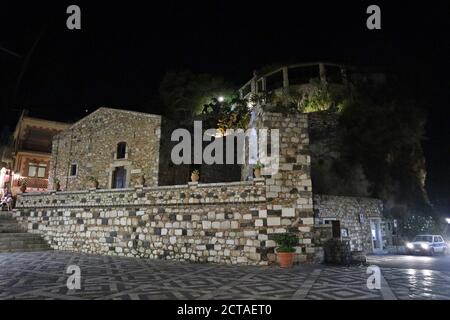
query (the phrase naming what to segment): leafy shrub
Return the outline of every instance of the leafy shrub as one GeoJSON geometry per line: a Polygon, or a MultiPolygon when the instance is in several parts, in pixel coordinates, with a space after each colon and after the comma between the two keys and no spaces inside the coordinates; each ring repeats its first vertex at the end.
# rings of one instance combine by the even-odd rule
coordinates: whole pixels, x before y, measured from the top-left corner
{"type": "Polygon", "coordinates": [[[274,237],[274,241],[277,243],[278,247],[277,251],[280,252],[295,252],[295,246],[297,246],[299,241],[298,236],[294,234],[289,233],[285,233],[283,234],[278,234],[274,237]]]}

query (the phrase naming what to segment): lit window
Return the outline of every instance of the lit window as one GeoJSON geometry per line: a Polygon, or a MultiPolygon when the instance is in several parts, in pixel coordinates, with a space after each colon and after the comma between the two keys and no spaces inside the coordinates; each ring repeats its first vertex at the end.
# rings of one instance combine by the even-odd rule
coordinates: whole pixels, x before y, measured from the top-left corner
{"type": "Polygon", "coordinates": [[[28,165],[28,177],[32,177],[45,178],[46,174],[46,170],[47,166],[46,164],[41,164],[30,162],[28,165]]]}
{"type": "Polygon", "coordinates": [[[39,178],[45,178],[46,174],[46,167],[48,167],[44,164],[39,164],[38,168],[37,175],[39,178]]]}
{"type": "Polygon", "coordinates": [[[38,170],[38,164],[36,163],[29,163],[28,166],[28,177],[35,177],[38,170]]]}
{"type": "Polygon", "coordinates": [[[70,172],[69,175],[72,176],[76,176],[77,174],[77,164],[71,164],[70,168],[70,172]]]}

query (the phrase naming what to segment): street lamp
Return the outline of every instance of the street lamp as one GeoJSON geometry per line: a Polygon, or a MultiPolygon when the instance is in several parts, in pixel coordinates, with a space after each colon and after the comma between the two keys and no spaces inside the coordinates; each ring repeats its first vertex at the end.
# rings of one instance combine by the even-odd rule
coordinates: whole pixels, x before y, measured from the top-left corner
{"type": "Polygon", "coordinates": [[[219,102],[223,102],[224,101],[224,97],[223,96],[219,96],[218,99],[219,102]]]}

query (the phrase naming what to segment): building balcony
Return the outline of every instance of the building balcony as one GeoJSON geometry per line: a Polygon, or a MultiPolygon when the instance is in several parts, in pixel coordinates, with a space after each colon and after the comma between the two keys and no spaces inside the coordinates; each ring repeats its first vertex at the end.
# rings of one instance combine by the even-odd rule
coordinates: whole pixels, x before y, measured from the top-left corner
{"type": "Polygon", "coordinates": [[[20,177],[20,178],[14,181],[13,186],[15,187],[19,187],[21,186],[23,181],[25,181],[27,188],[27,189],[46,190],[48,187],[48,179],[43,178],[27,177],[20,177]]]}

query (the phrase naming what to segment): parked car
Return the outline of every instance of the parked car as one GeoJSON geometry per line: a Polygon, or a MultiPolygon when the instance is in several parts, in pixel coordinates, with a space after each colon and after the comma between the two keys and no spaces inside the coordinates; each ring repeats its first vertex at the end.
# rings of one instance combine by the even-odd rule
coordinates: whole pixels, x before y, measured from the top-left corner
{"type": "Polygon", "coordinates": [[[424,254],[433,255],[437,253],[446,254],[448,251],[448,246],[441,235],[417,235],[412,242],[406,243],[407,253],[410,254],[424,254]]]}

